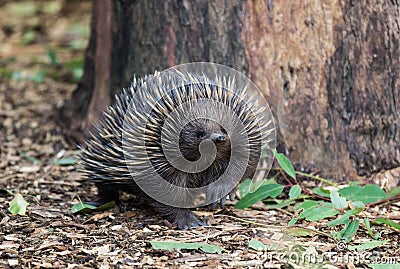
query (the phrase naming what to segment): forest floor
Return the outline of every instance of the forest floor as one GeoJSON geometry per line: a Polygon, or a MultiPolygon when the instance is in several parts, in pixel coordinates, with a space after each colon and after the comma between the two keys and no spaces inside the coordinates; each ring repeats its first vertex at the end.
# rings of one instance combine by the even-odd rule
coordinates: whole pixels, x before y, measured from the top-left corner
{"type": "MultiPolygon", "coordinates": [[[[235,209],[232,202],[222,211],[210,212],[208,208],[202,208],[196,212],[205,219],[210,226],[181,231],[171,228],[169,223],[154,215],[139,202],[128,196],[123,197],[122,205],[104,212],[79,215],[73,215],[70,208],[80,200],[91,201],[96,200],[96,188],[82,178],[73,165],[61,165],[56,161],[65,158],[75,158],[79,151],[75,145],[68,144],[55,120],[58,110],[71,95],[82,72],[82,61],[89,31],[91,1],[58,1],[22,1],[1,3],[0,16],[0,237],[0,268],[197,268],[369,268],[358,251],[350,251],[332,238],[326,220],[316,222],[298,221],[297,227],[303,227],[315,232],[308,233],[301,237],[288,230],[288,223],[297,213],[293,208],[281,209],[268,209],[260,203],[246,210],[235,209]],[[189,249],[162,250],[152,246],[151,241],[167,241],[193,243],[206,243],[223,248],[221,253],[211,253],[203,248],[189,249]],[[28,203],[26,215],[13,215],[8,210],[10,203],[16,193],[21,194],[28,203]],[[268,251],[255,249],[250,242],[255,239],[270,247],[268,251]]],[[[384,246],[365,252],[363,257],[397,257],[399,263],[399,231],[380,225],[374,232],[381,232],[380,240],[390,240],[384,246]]],[[[370,207],[365,214],[371,217],[381,216],[394,220],[400,220],[399,203],[387,204],[370,207]]],[[[360,229],[351,243],[360,243],[370,240],[365,229],[360,229]]],[[[396,267],[374,267],[379,268],[400,268],[396,267]]]]}

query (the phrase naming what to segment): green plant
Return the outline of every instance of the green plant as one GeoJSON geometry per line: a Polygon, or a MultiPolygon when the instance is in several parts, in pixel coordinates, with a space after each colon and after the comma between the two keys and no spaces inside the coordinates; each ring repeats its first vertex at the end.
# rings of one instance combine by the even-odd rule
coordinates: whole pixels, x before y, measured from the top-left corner
{"type": "Polygon", "coordinates": [[[327,225],[331,230],[330,236],[338,241],[350,242],[354,237],[361,227],[364,227],[368,234],[373,240],[377,240],[380,236],[379,232],[374,233],[371,228],[371,225],[386,225],[396,230],[400,230],[400,224],[388,219],[380,218],[373,220],[366,218],[363,214],[369,207],[391,201],[400,200],[400,188],[395,188],[388,193],[381,189],[378,185],[372,184],[361,186],[356,182],[352,182],[348,186],[340,187],[335,183],[320,177],[296,171],[288,158],[284,155],[274,151],[274,155],[279,173],[288,184],[286,185],[278,184],[274,177],[263,181],[255,191],[250,191],[252,183],[249,179],[243,182],[238,188],[242,197],[235,207],[241,209],[247,208],[259,201],[263,201],[268,208],[283,208],[293,205],[296,212],[296,217],[289,222],[289,226],[294,225],[297,221],[302,219],[306,221],[320,221],[326,219],[330,220],[327,225]],[[301,185],[297,179],[297,175],[316,179],[329,186],[315,188],[311,190],[301,185]],[[284,199],[278,197],[282,197],[285,189],[289,189],[288,198],[284,199]]]}

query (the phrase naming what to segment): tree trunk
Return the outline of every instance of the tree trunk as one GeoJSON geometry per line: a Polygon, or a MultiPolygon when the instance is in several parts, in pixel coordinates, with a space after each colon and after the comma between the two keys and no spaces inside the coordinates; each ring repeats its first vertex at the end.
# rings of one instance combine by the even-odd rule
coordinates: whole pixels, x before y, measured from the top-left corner
{"type": "Polygon", "coordinates": [[[91,33],[88,50],[86,50],[84,72],[83,80],[79,84],[72,97],[60,111],[59,117],[59,121],[64,130],[66,137],[74,143],[79,143],[86,134],[82,130],[91,129],[91,124],[95,122],[103,110],[105,110],[110,103],[111,97],[110,93],[111,79],[110,77],[112,48],[112,30],[113,0],[103,0],[99,1],[93,1],[93,11],[91,33]]]}
{"type": "MultiPolygon", "coordinates": [[[[112,20],[112,45],[109,98],[122,88],[128,85],[134,74],[139,76],[182,63],[201,61],[221,63],[236,69],[249,76],[264,93],[272,108],[278,129],[278,137],[281,150],[287,151],[291,160],[305,167],[311,165],[327,176],[356,178],[377,175],[379,179],[386,178],[393,184],[400,175],[400,119],[399,62],[400,8],[398,3],[393,1],[307,1],[287,0],[247,1],[229,0],[211,1],[197,0],[141,1],[113,1],[112,20]]],[[[65,106],[69,112],[80,113],[81,117],[70,117],[74,126],[82,126],[81,122],[88,122],[87,111],[91,97],[98,89],[93,87],[97,73],[95,66],[102,63],[98,59],[93,62],[93,57],[96,53],[96,24],[94,19],[91,40],[86,55],[85,75],[70,103],[79,104],[75,109],[65,106]]]]}

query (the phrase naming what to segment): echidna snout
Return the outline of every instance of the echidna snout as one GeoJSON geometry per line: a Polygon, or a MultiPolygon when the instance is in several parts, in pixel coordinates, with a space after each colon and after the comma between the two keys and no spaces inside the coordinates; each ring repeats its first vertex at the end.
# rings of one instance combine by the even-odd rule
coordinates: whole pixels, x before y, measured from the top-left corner
{"type": "Polygon", "coordinates": [[[221,144],[226,141],[227,137],[226,135],[218,133],[214,133],[210,135],[210,139],[214,142],[218,144],[221,144]]]}
{"type": "Polygon", "coordinates": [[[183,129],[180,134],[179,145],[180,150],[182,154],[187,160],[192,161],[196,161],[200,159],[200,154],[199,147],[202,142],[209,140],[215,144],[217,152],[216,161],[229,162],[230,156],[230,150],[231,152],[229,137],[223,127],[222,127],[217,123],[211,120],[207,119],[198,119],[188,123],[183,129]]]}

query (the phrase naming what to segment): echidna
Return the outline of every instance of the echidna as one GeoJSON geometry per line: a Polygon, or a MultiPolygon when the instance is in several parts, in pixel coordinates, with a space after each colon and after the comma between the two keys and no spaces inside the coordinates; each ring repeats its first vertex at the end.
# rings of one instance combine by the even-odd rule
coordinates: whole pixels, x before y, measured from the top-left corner
{"type": "Polygon", "coordinates": [[[103,114],[90,137],[82,147],[81,160],[81,169],[88,178],[96,184],[100,198],[99,203],[118,201],[120,190],[142,196],[147,203],[179,229],[206,225],[189,208],[212,203],[213,209],[218,203],[224,208],[227,194],[233,200],[236,186],[243,179],[253,177],[263,151],[272,149],[274,141],[274,127],[272,118],[267,104],[260,101],[260,97],[249,89],[255,86],[238,73],[231,76],[232,69],[214,64],[212,69],[206,64],[200,64],[200,73],[198,66],[194,69],[192,64],[181,68],[177,67],[140,79],[134,79],[130,87],[117,96],[115,104],[103,114]]]}

